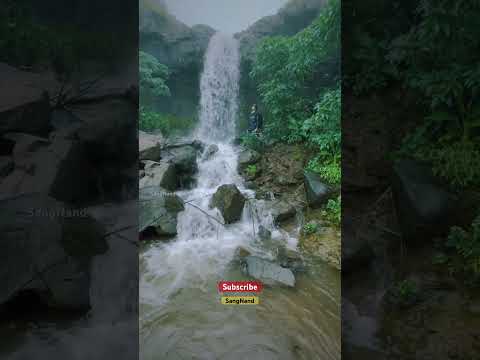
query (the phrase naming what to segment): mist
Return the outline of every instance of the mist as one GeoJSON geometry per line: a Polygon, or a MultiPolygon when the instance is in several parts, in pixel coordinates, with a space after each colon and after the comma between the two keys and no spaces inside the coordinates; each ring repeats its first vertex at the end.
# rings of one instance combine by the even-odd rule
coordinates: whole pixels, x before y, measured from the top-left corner
{"type": "Polygon", "coordinates": [[[179,20],[190,26],[198,24],[203,24],[208,25],[219,31],[232,34],[244,30],[256,21],[263,17],[275,14],[289,0],[190,0],[165,0],[169,12],[179,20]]]}

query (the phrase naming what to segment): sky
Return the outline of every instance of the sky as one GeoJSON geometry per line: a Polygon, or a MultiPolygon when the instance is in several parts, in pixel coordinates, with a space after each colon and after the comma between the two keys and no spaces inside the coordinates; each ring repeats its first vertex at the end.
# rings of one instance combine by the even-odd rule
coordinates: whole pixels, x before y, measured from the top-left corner
{"type": "Polygon", "coordinates": [[[166,0],[166,2],[169,12],[175,16],[176,18],[190,26],[198,24],[203,24],[208,25],[219,31],[232,34],[244,30],[256,21],[265,16],[275,14],[288,0],[166,0]]]}

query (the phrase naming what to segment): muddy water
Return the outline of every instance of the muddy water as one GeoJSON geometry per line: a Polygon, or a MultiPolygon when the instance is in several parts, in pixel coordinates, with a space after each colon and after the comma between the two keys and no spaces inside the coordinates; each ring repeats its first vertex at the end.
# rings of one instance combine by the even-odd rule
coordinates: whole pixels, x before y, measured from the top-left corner
{"type": "MultiPolygon", "coordinates": [[[[297,277],[297,284],[295,289],[268,287],[260,294],[260,306],[228,306],[220,304],[220,296],[217,291],[217,282],[223,279],[234,280],[247,280],[234,263],[223,272],[201,283],[179,289],[167,302],[161,305],[143,300],[140,306],[140,351],[142,360],[211,359],[286,359],[340,359],[340,273],[319,260],[311,261],[305,274],[297,277]]],[[[162,245],[153,244],[146,248],[142,254],[141,275],[149,285],[159,288],[169,286],[167,278],[155,277],[148,271],[145,259],[151,251],[161,251],[162,245]]]]}

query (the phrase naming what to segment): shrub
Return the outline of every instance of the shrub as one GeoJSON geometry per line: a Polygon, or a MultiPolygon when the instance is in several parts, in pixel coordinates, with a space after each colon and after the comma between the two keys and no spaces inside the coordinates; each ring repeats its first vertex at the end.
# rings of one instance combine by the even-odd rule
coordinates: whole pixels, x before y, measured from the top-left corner
{"type": "Polygon", "coordinates": [[[468,284],[478,284],[480,280],[480,216],[477,216],[475,220],[472,223],[471,227],[468,232],[462,228],[456,226],[451,228],[446,244],[447,249],[453,250],[453,256],[450,257],[449,265],[449,269],[452,274],[456,274],[462,276],[468,284]]]}
{"type": "Polygon", "coordinates": [[[142,107],[141,106],[140,113],[139,126],[140,130],[146,131],[150,131],[159,130],[165,136],[169,136],[177,134],[186,134],[193,129],[195,123],[193,119],[189,118],[183,118],[168,114],[163,114],[148,110],[142,107]]]}

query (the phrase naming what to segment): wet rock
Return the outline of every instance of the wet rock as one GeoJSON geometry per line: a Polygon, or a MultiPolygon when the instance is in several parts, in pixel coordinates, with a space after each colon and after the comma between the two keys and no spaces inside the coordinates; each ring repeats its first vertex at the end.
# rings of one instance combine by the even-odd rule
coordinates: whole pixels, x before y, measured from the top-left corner
{"type": "Polygon", "coordinates": [[[239,153],[238,160],[238,167],[240,172],[244,171],[247,167],[247,166],[255,164],[260,160],[260,154],[257,152],[253,150],[248,149],[244,149],[239,153]]]}
{"type": "Polygon", "coordinates": [[[396,210],[403,235],[407,241],[428,241],[434,237],[443,235],[448,231],[452,224],[451,220],[453,217],[457,202],[456,196],[449,192],[443,184],[438,179],[434,177],[429,167],[413,160],[401,160],[394,167],[394,173],[392,181],[392,189],[395,202],[396,210]]]}
{"type": "Polygon", "coordinates": [[[332,188],[324,183],[319,175],[312,172],[306,171],[304,174],[304,183],[308,205],[313,208],[318,208],[325,204],[332,196],[334,192],[332,188]]]}
{"type": "Polygon", "coordinates": [[[244,259],[244,271],[249,275],[269,285],[284,285],[290,287],[295,287],[295,277],[293,273],[290,269],[284,268],[276,264],[258,257],[254,256],[249,256],[244,259]]]}
{"type": "Polygon", "coordinates": [[[13,171],[14,167],[14,163],[11,157],[5,156],[0,156],[0,179],[8,175],[13,171]]]}
{"type": "Polygon", "coordinates": [[[229,224],[240,220],[243,210],[245,202],[245,198],[234,184],[221,185],[213,196],[210,203],[210,208],[217,208],[221,213],[226,223],[229,224]]]}
{"type": "Polygon", "coordinates": [[[96,174],[88,160],[85,147],[81,143],[60,138],[57,138],[51,143],[35,138],[22,137],[14,151],[15,170],[2,181],[2,192],[13,194],[40,192],[47,194],[60,201],[72,203],[90,198],[95,195],[95,187],[97,179],[96,174]]]}
{"type": "Polygon", "coordinates": [[[152,186],[160,187],[170,191],[173,191],[177,189],[177,178],[175,166],[173,164],[164,162],[160,163],[152,162],[148,162],[145,166],[144,173],[144,177],[141,178],[139,184],[140,188],[152,186]]]}
{"type": "Polygon", "coordinates": [[[2,251],[0,256],[3,266],[0,275],[2,286],[0,290],[0,305],[12,300],[23,291],[28,290],[38,295],[47,306],[63,309],[86,310],[90,307],[90,265],[94,256],[103,254],[109,249],[104,237],[105,230],[99,223],[82,211],[71,208],[60,202],[44,196],[25,195],[3,201],[4,208],[0,220],[0,230],[2,234],[2,251]]]}
{"type": "MultiPolygon", "coordinates": [[[[346,273],[353,271],[369,264],[374,258],[375,254],[367,239],[369,238],[362,236],[355,236],[356,232],[347,227],[342,233],[342,251],[341,253],[342,271],[346,273]]],[[[348,221],[344,225],[351,227],[348,221]]]]}
{"type": "Polygon", "coordinates": [[[243,247],[238,247],[235,252],[235,256],[234,254],[235,259],[240,259],[240,260],[245,258],[251,255],[251,252],[243,247]]]}
{"type": "Polygon", "coordinates": [[[219,150],[218,146],[214,144],[210,144],[206,149],[203,155],[203,157],[206,161],[207,160],[213,157],[219,150]]]}
{"type": "Polygon", "coordinates": [[[272,235],[271,231],[266,228],[265,227],[261,225],[259,228],[258,232],[258,236],[261,240],[265,241],[266,240],[270,240],[272,235]]]}
{"type": "Polygon", "coordinates": [[[282,200],[277,201],[273,201],[269,202],[267,206],[270,210],[273,217],[275,223],[278,224],[288,220],[296,216],[296,210],[294,206],[282,200]]]}
{"type": "Polygon", "coordinates": [[[51,124],[55,132],[59,132],[67,129],[76,128],[81,125],[81,121],[73,112],[61,109],[54,109],[52,113],[51,120],[51,124]]]}
{"type": "Polygon", "coordinates": [[[198,170],[197,160],[197,156],[201,148],[198,147],[191,144],[182,144],[169,146],[162,150],[162,161],[166,161],[172,163],[175,167],[180,187],[186,187],[192,181],[194,176],[198,170]]]}
{"type": "Polygon", "coordinates": [[[17,168],[24,168],[28,167],[28,164],[31,164],[31,159],[35,152],[43,147],[48,147],[51,143],[48,139],[23,133],[9,133],[4,135],[4,138],[9,140],[15,143],[13,150],[13,160],[17,168]]]}
{"type": "Polygon", "coordinates": [[[161,158],[161,150],[163,145],[165,141],[162,135],[158,134],[159,135],[149,134],[139,130],[139,159],[142,160],[159,161],[161,158]]]}
{"type": "Polygon", "coordinates": [[[284,246],[282,246],[278,249],[277,260],[282,267],[291,269],[295,273],[305,271],[305,263],[300,253],[294,250],[288,248],[284,246]]]}
{"type": "Polygon", "coordinates": [[[50,86],[55,86],[40,75],[18,70],[0,62],[0,72],[2,75],[2,82],[0,85],[0,91],[2,95],[2,101],[0,105],[0,133],[13,132],[20,132],[42,136],[46,136],[51,129],[50,122],[51,110],[48,92],[50,86]]]}
{"type": "Polygon", "coordinates": [[[178,213],[184,210],[184,203],[177,195],[170,193],[158,187],[146,187],[140,189],[139,196],[139,231],[143,232],[149,229],[153,229],[158,236],[172,237],[177,234],[177,217],[178,213]]]}

